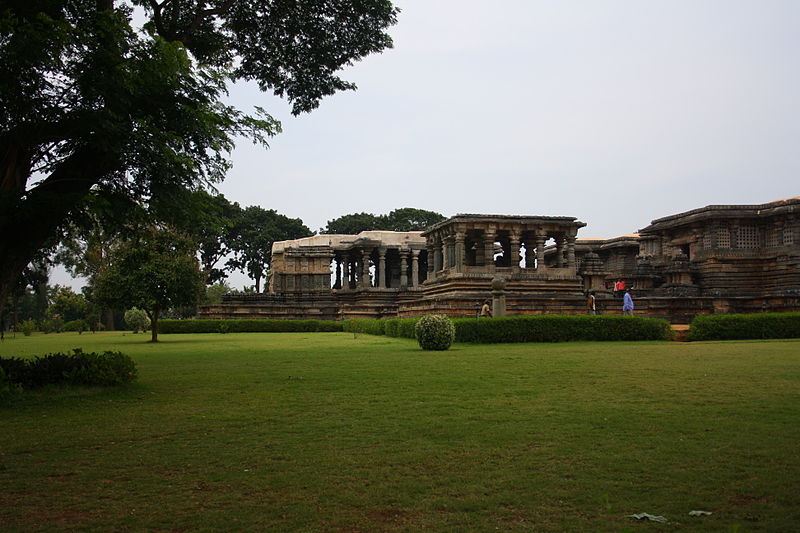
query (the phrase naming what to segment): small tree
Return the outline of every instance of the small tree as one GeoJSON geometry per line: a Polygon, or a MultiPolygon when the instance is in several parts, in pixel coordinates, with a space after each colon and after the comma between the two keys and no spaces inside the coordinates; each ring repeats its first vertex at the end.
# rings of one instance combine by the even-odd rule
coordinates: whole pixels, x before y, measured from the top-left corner
{"type": "Polygon", "coordinates": [[[140,309],[133,307],[125,312],[124,318],[126,325],[133,331],[134,335],[140,331],[145,332],[150,326],[151,321],[148,317],[146,312],[140,309]]]}
{"type": "Polygon", "coordinates": [[[195,244],[184,236],[168,229],[148,228],[130,242],[124,243],[114,251],[109,267],[97,276],[94,296],[97,300],[111,307],[138,307],[146,312],[151,322],[152,342],[158,342],[158,319],[162,311],[170,307],[195,305],[204,285],[198,262],[195,256],[195,244]]]}

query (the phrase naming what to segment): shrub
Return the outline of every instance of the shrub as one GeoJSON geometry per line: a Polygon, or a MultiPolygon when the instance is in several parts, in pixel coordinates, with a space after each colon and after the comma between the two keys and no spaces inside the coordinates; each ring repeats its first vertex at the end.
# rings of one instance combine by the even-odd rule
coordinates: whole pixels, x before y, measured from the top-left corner
{"type": "Polygon", "coordinates": [[[20,394],[22,389],[20,384],[11,381],[6,374],[2,366],[0,366],[0,406],[9,404],[20,394]]]}
{"type": "Polygon", "coordinates": [[[127,383],[135,379],[137,372],[134,361],[128,356],[119,352],[87,353],[78,348],[71,353],[54,353],[28,360],[16,358],[0,358],[0,367],[9,382],[28,388],[34,388],[46,385],[62,383],[109,386],[127,383]]]}
{"type": "Polygon", "coordinates": [[[342,323],[330,320],[293,320],[271,319],[186,319],[182,320],[172,319],[159,320],[159,333],[164,334],[191,333],[229,333],[252,332],[319,332],[342,331],[342,323]]]}
{"type": "Polygon", "coordinates": [[[0,369],[2,369],[7,379],[12,382],[21,384],[25,383],[28,378],[28,361],[20,358],[4,358],[0,357],[0,369]]]}
{"type": "Polygon", "coordinates": [[[137,372],[135,362],[128,356],[120,352],[107,351],[102,353],[84,353],[79,349],[75,349],[75,355],[80,361],[80,366],[64,374],[66,381],[73,384],[107,386],[121,385],[129,382],[136,378],[137,372]]]}
{"type": "Polygon", "coordinates": [[[65,382],[65,374],[79,367],[81,361],[71,355],[62,353],[53,353],[27,360],[27,366],[25,378],[22,384],[25,388],[32,387],[40,387],[46,385],[65,382]]]}
{"type": "MultiPolygon", "coordinates": [[[[668,321],[644,317],[571,315],[567,316],[547,315],[515,316],[488,319],[460,318],[452,319],[456,330],[455,342],[487,343],[536,342],[591,341],[669,340],[674,336],[668,321]]],[[[420,319],[415,318],[380,320],[372,319],[350,320],[344,321],[344,330],[373,334],[410,338],[416,338],[415,325],[420,319]]]]}
{"type": "Polygon", "coordinates": [[[125,312],[124,319],[129,329],[132,329],[133,333],[143,332],[148,330],[150,326],[150,320],[145,311],[139,309],[134,307],[125,312]]]}
{"type": "Polygon", "coordinates": [[[46,334],[49,333],[56,333],[61,332],[64,322],[60,317],[55,317],[42,320],[40,327],[41,331],[46,334]]]}
{"type": "Polygon", "coordinates": [[[725,340],[783,338],[800,338],[800,312],[784,313],[732,314],[708,315],[698,315],[692,321],[688,335],[689,340],[725,340]]]}
{"type": "Polygon", "coordinates": [[[415,328],[416,339],[423,350],[447,350],[451,345],[455,338],[455,328],[451,319],[445,315],[425,315],[417,321],[415,328]]]}
{"type": "Polygon", "coordinates": [[[30,336],[36,329],[36,325],[34,321],[29,319],[30,320],[25,320],[20,323],[20,331],[22,331],[25,336],[30,336]]]}
{"type": "Polygon", "coordinates": [[[81,319],[74,320],[64,323],[62,330],[66,332],[69,331],[76,331],[81,333],[87,329],[87,325],[85,320],[81,319]]]}
{"type": "Polygon", "coordinates": [[[560,315],[540,315],[536,316],[513,316],[488,319],[455,319],[456,338],[459,342],[490,343],[537,342],[595,341],[669,340],[673,334],[669,323],[665,320],[641,317],[616,316],[560,315]]]}

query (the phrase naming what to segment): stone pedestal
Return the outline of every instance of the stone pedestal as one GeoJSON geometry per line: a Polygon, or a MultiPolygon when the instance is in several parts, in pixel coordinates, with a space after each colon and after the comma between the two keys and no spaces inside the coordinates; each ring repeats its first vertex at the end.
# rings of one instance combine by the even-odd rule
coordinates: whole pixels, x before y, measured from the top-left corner
{"type": "Polygon", "coordinates": [[[495,317],[506,316],[506,305],[505,286],[506,284],[504,280],[500,278],[494,278],[492,281],[492,316],[495,317]]]}

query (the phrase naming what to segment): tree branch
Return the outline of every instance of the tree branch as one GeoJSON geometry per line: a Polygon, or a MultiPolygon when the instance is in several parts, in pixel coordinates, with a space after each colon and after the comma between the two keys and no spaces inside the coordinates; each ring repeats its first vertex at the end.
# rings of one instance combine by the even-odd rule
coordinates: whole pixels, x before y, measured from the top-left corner
{"type": "Polygon", "coordinates": [[[235,2],[235,0],[227,0],[215,8],[207,9],[199,9],[195,17],[189,25],[177,38],[187,46],[191,43],[191,36],[199,27],[206,20],[211,17],[222,15],[229,11],[235,2]]]}

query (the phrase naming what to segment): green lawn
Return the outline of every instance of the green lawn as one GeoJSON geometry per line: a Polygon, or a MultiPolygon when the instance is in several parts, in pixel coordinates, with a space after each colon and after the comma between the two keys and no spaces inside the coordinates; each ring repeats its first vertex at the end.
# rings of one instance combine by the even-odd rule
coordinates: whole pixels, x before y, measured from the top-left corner
{"type": "Polygon", "coordinates": [[[448,352],[421,352],[412,340],[342,333],[165,335],[155,346],[143,334],[69,334],[10,338],[0,344],[1,356],[33,355],[80,346],[87,350],[117,349],[138,360],[139,382],[124,389],[54,389],[30,392],[12,408],[0,408],[0,530],[297,531],[800,531],[800,341],[678,343],[674,342],[456,345],[448,352]],[[637,522],[625,516],[640,512],[666,516],[667,524],[637,522]],[[710,517],[690,518],[690,510],[711,510],[710,517]]]}

